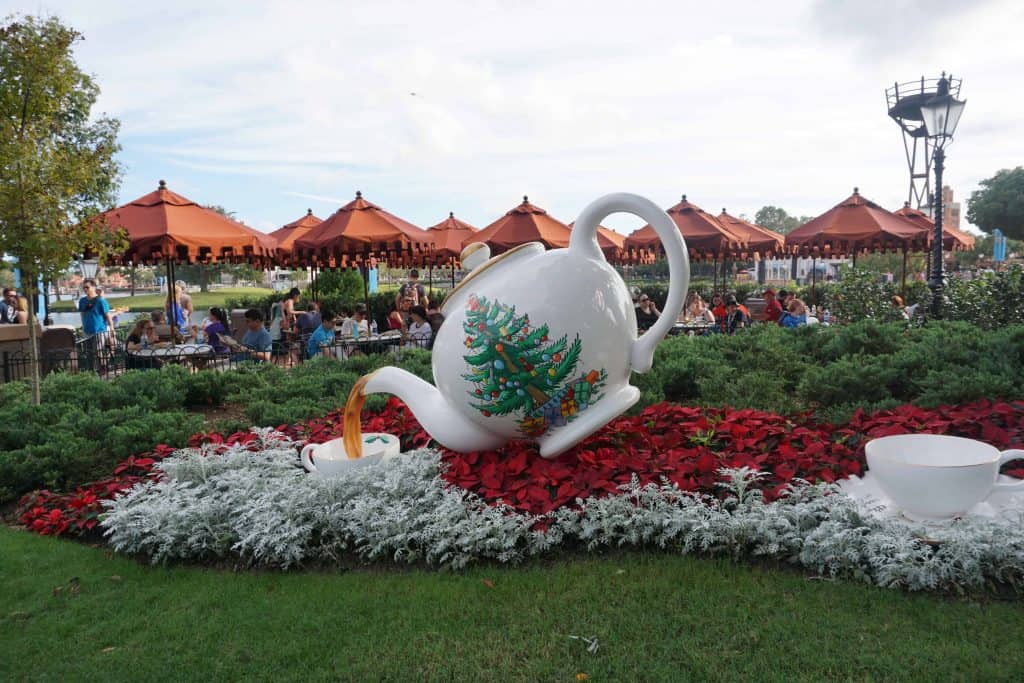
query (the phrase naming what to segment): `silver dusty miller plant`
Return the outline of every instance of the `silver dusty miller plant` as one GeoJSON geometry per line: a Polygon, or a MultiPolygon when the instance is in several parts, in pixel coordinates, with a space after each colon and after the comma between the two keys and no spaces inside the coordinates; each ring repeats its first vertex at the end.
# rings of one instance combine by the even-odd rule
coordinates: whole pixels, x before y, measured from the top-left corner
{"type": "Polygon", "coordinates": [[[406,453],[382,465],[358,469],[343,479],[311,477],[296,465],[298,444],[271,430],[260,431],[256,453],[237,445],[218,455],[215,447],[182,450],[161,463],[162,479],[141,484],[107,504],[102,526],[111,545],[118,551],[146,556],[153,562],[234,559],[253,566],[291,568],[306,562],[335,561],[348,553],[367,560],[390,559],[459,569],[479,559],[513,563],[567,546],[583,546],[592,551],[605,547],[654,546],[681,553],[766,558],[800,565],[820,576],[852,579],[907,590],[964,591],[1000,585],[1021,594],[1024,584],[1024,521],[964,519],[935,531],[902,520],[866,514],[834,485],[798,483],[780,500],[767,504],[754,484],[761,474],[750,469],[724,470],[723,498],[685,493],[672,484],[640,486],[636,478],[618,495],[577,501],[577,509],[562,509],[545,516],[525,515],[505,506],[490,506],[474,494],[449,486],[440,476],[440,454],[429,449],[406,453]]]}

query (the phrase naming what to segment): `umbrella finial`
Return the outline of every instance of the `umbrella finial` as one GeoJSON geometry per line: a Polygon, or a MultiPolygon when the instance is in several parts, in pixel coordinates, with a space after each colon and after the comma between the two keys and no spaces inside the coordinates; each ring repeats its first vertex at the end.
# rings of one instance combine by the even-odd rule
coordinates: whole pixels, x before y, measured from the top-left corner
{"type": "Polygon", "coordinates": [[[362,195],[361,191],[357,190],[356,194],[356,198],[359,199],[363,196],[362,195]]]}
{"type": "Polygon", "coordinates": [[[859,195],[859,187],[854,186],[853,193],[855,195],[859,195]]]}
{"type": "Polygon", "coordinates": [[[684,194],[682,194],[681,199],[682,202],[687,202],[687,196],[684,192],[684,194]]]}
{"type": "Polygon", "coordinates": [[[724,214],[727,213],[726,208],[727,207],[723,207],[722,209],[722,213],[724,214]]]}
{"type": "Polygon", "coordinates": [[[523,202],[522,202],[524,205],[529,203],[528,201],[528,197],[529,196],[525,195],[523,197],[523,202]]]}
{"type": "Polygon", "coordinates": [[[312,210],[313,209],[309,208],[307,210],[307,216],[312,216],[312,210]]]}
{"type": "Polygon", "coordinates": [[[908,208],[910,207],[910,203],[909,201],[905,201],[904,204],[904,208],[908,208]]]}
{"type": "Polygon", "coordinates": [[[158,185],[158,189],[161,190],[166,190],[166,181],[162,179],[160,179],[158,185]]]}
{"type": "Polygon", "coordinates": [[[450,211],[449,213],[449,217],[453,219],[454,218],[454,214],[453,211],[450,211]]]}

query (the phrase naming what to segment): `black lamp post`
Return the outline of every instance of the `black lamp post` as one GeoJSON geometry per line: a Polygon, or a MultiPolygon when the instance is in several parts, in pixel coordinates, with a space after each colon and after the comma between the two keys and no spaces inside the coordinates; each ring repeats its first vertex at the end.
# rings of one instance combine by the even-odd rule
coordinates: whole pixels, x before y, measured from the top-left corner
{"type": "Polygon", "coordinates": [[[938,319],[942,317],[942,309],[944,284],[942,243],[943,229],[942,178],[945,157],[944,146],[951,141],[966,102],[958,100],[949,93],[949,82],[944,71],[938,83],[935,96],[921,105],[921,113],[927,135],[933,141],[936,184],[933,201],[935,230],[932,248],[931,268],[928,285],[932,292],[931,316],[938,319]]]}

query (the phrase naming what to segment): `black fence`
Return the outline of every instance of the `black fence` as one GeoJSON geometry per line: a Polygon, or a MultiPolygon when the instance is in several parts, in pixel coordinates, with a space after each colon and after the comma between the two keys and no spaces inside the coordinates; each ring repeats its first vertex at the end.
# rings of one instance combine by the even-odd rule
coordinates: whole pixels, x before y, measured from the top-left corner
{"type": "MultiPolygon", "coordinates": [[[[399,358],[404,351],[415,348],[430,349],[430,340],[403,338],[397,335],[352,339],[335,339],[332,343],[310,345],[308,336],[276,341],[269,354],[258,354],[240,347],[236,349],[222,347],[218,349],[206,344],[175,344],[130,351],[119,341],[98,340],[94,337],[77,340],[71,348],[41,350],[39,357],[40,375],[44,376],[53,372],[92,373],[104,378],[111,378],[131,370],[155,370],[172,365],[183,366],[191,371],[208,370],[226,371],[251,363],[272,363],[284,367],[291,367],[306,362],[309,358],[323,356],[343,361],[355,355],[391,353],[399,358]]],[[[0,382],[10,382],[31,378],[32,357],[28,350],[0,351],[0,382]]]]}

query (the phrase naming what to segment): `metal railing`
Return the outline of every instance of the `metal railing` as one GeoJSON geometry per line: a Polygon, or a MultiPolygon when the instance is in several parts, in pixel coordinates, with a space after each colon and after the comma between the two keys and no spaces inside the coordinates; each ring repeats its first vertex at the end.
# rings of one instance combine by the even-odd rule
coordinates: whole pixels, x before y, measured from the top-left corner
{"type": "MultiPolygon", "coordinates": [[[[77,339],[74,348],[41,351],[38,359],[41,377],[56,372],[95,374],[107,380],[133,370],[146,371],[157,370],[169,366],[181,366],[193,372],[204,370],[226,371],[250,364],[268,362],[284,367],[292,367],[309,360],[308,336],[276,343],[271,351],[269,361],[261,360],[248,351],[217,350],[206,344],[182,344],[171,347],[129,351],[123,344],[97,345],[95,338],[77,339]]],[[[390,353],[398,357],[406,350],[414,348],[430,349],[430,341],[380,337],[360,340],[336,340],[331,344],[319,346],[315,355],[344,360],[357,355],[390,353]]],[[[29,350],[0,351],[0,383],[31,378],[32,358],[29,350]]]]}

